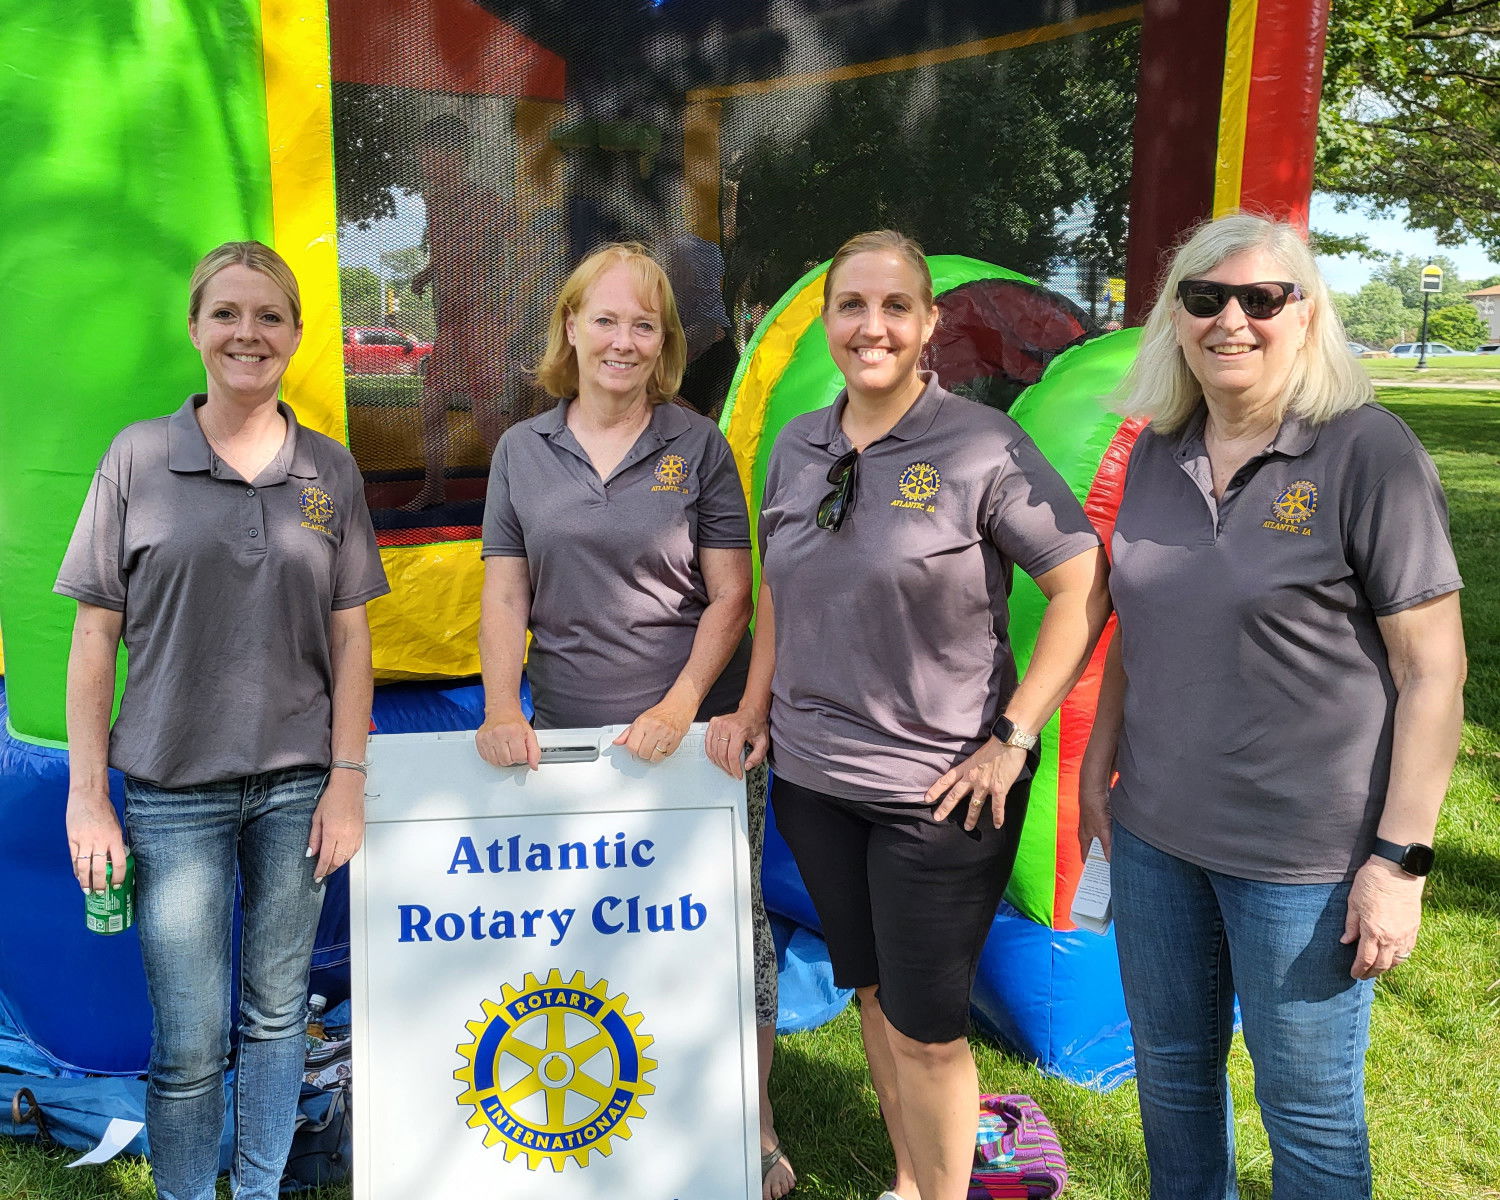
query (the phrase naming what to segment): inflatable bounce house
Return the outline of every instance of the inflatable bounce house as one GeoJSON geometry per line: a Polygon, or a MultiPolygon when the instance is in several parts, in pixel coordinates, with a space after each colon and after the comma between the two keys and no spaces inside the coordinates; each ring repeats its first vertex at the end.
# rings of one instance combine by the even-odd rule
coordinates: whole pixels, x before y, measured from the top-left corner
{"type": "MultiPolygon", "coordinates": [[[[173,410],[202,380],[184,328],[187,274],[202,251],[224,240],[255,237],[276,245],[302,280],[306,334],[284,389],[302,421],[349,443],[362,469],[393,594],[371,604],[381,732],[477,725],[478,528],[488,451],[500,429],[543,405],[527,377],[557,285],[581,255],[603,238],[648,237],[668,256],[685,313],[722,331],[699,372],[736,454],[753,514],[770,445],[788,418],[831,402],[839,383],[818,324],[822,263],[849,233],[883,225],[907,230],[928,248],[945,318],[927,360],[946,385],[1011,412],[1058,467],[1107,534],[1134,434],[1101,404],[1129,366],[1163,251],[1197,219],[1248,205],[1306,219],[1327,0],[1021,0],[1003,5],[931,0],[86,0],[38,7],[0,32],[0,87],[11,149],[2,223],[9,383],[0,399],[0,627],[4,635],[5,735],[0,747],[0,885],[11,917],[0,940],[0,1065],[41,1075],[136,1074],[145,1066],[150,1026],[135,940],[86,934],[65,846],[64,672],[74,607],[50,588],[96,461],[120,426],[173,410]]],[[[1073,929],[1077,773],[1098,679],[1091,670],[1052,724],[1013,885],[984,957],[974,1003],[979,1021],[1044,1069],[1102,1089],[1128,1076],[1132,1054],[1110,937],[1073,929]]],[[[816,924],[787,853],[771,838],[767,900],[806,944],[816,924]]],[[[348,934],[336,893],[319,936],[319,988],[337,999],[348,934]]],[[[1041,600],[1025,579],[1016,581],[1013,639],[1024,663],[1041,600]]],[[[822,1019],[829,1001],[788,988],[784,1024],[822,1019]]]]}

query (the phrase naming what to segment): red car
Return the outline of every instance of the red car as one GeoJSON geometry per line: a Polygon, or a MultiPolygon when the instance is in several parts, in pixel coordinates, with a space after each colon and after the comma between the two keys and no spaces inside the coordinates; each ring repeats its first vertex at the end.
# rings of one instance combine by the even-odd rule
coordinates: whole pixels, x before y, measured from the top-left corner
{"type": "Polygon", "coordinates": [[[433,348],[430,343],[420,342],[408,334],[390,327],[345,327],[343,347],[345,371],[349,374],[406,374],[425,373],[427,360],[433,348]]]}

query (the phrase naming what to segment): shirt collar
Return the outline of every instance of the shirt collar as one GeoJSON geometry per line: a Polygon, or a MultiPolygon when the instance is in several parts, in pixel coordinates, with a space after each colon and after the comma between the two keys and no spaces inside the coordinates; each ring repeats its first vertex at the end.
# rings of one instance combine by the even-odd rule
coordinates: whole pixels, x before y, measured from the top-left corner
{"type": "MultiPolygon", "coordinates": [[[[1299,457],[1311,449],[1316,442],[1318,434],[1317,425],[1289,411],[1283,418],[1271,443],[1255,458],[1275,454],[1288,458],[1299,457]]],[[[1203,434],[1206,420],[1206,409],[1201,405],[1178,436],[1175,457],[1179,462],[1207,455],[1203,434]]]]}
{"type": "MultiPolygon", "coordinates": [[[[195,416],[196,410],[208,400],[205,393],[192,394],[168,419],[168,468],[179,473],[212,472],[215,456],[195,416]]],[[[301,435],[300,426],[292,409],[284,401],[278,401],[278,411],[286,422],[286,436],[281,450],[259,477],[262,485],[280,483],[288,475],[304,478],[316,478],[318,474],[311,439],[301,435]],[[290,463],[283,470],[281,463],[290,463]]]]}
{"type": "MultiPolygon", "coordinates": [[[[891,437],[904,442],[915,440],[928,432],[949,395],[938,382],[936,372],[920,371],[924,384],[922,392],[889,432],[870,445],[891,437]]],[[[832,405],[825,409],[823,419],[812,426],[807,433],[808,442],[841,453],[851,447],[841,427],[842,417],[848,402],[847,389],[840,391],[832,405]]]]}

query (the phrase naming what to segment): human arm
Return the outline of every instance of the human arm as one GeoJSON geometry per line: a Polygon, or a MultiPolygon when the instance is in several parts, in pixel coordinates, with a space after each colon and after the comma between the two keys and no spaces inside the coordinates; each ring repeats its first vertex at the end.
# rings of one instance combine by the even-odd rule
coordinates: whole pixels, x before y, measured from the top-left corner
{"type": "MultiPolygon", "coordinates": [[[[1432,842],[1440,808],[1456,758],[1462,722],[1466,659],[1458,593],[1452,592],[1377,619],[1397,694],[1389,781],[1377,836],[1399,844],[1432,842]]],[[[1420,923],[1424,878],[1409,875],[1396,864],[1374,854],[1357,870],[1351,888],[1342,943],[1359,942],[1350,975],[1358,979],[1374,978],[1412,953],[1420,923]]]]}
{"type": "Polygon", "coordinates": [[[65,716],[68,739],[69,785],[65,822],[74,873],[83,891],[103,891],[106,886],[106,862],[114,865],[117,874],[122,873],[127,852],[119,821],[109,796],[108,753],[110,719],[113,702],[117,658],[124,613],[79,601],[68,661],[65,716]]]}
{"type": "MultiPolygon", "coordinates": [[[[330,663],[332,675],[332,760],[359,764],[365,760],[373,693],[373,676],[370,632],[364,603],[332,611],[330,635],[330,663]]],[[[334,765],[330,770],[328,782],[315,810],[307,851],[308,857],[317,857],[313,877],[319,884],[329,874],[346,863],[361,849],[364,833],[364,773],[349,767],[334,765]]]]}
{"type": "Polygon", "coordinates": [[[1117,626],[1110,641],[1103,668],[1093,724],[1080,768],[1078,839],[1081,859],[1086,859],[1093,840],[1097,837],[1106,860],[1111,855],[1111,821],[1109,805],[1109,791],[1123,718],[1125,679],[1122,660],[1121,633],[1117,626]]]}
{"type": "Polygon", "coordinates": [[[486,558],[479,629],[479,646],[485,701],[485,718],[475,735],[476,748],[485,761],[497,766],[527,765],[532,771],[540,767],[540,745],[521,709],[519,690],[524,659],[532,593],[529,564],[522,556],[494,555],[486,558]]]}
{"type": "Polygon", "coordinates": [[[735,779],[743,778],[745,770],[758,766],[766,757],[769,748],[768,721],[772,679],[775,668],[775,617],[771,589],[762,579],[756,605],[756,625],[745,690],[736,712],[710,719],[707,734],[707,751],[709,759],[735,779]]]}
{"type": "MultiPolygon", "coordinates": [[[[1096,546],[1038,575],[1035,581],[1048,601],[1029,666],[1003,712],[1022,730],[1035,732],[1045,725],[1084,670],[1111,610],[1107,585],[1108,567],[1102,548],[1096,546]]],[[[938,804],[932,817],[943,821],[960,802],[969,802],[964,827],[973,829],[987,800],[995,828],[1004,824],[1004,799],[1023,767],[1027,752],[990,737],[975,753],[940,777],[927,791],[925,801],[938,804]]]]}
{"type": "Polygon", "coordinates": [[[658,749],[664,758],[674,752],[701,707],[704,698],[729,662],[749,623],[751,568],[749,549],[702,547],[697,556],[709,602],[701,614],[687,662],[661,701],[638,716],[614,741],[644,760],[651,761],[658,749]]]}

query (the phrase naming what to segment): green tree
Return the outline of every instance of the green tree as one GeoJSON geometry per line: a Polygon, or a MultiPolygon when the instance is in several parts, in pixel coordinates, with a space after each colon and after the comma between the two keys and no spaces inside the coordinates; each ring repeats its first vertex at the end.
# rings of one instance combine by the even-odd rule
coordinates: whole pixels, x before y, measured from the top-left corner
{"type": "Polygon", "coordinates": [[[1406,330],[1411,324],[1411,312],[1404,306],[1401,291],[1391,284],[1372,280],[1364,285],[1357,294],[1334,293],[1334,305],[1343,321],[1349,338],[1372,347],[1385,347],[1403,339],[1406,330]]]}
{"type": "Polygon", "coordinates": [[[369,267],[340,268],[340,291],[343,320],[346,325],[365,325],[380,324],[384,309],[380,279],[369,267]]]}
{"type": "Polygon", "coordinates": [[[1481,341],[1486,340],[1488,333],[1487,327],[1473,306],[1467,302],[1445,307],[1430,315],[1428,326],[1430,340],[1444,343],[1456,350],[1473,351],[1481,341]]]}
{"type": "Polygon", "coordinates": [[[1370,212],[1393,205],[1405,206],[1413,226],[1433,231],[1440,245],[1455,245],[1472,240],[1500,252],[1500,154],[1500,0],[1340,0],[1332,5],[1328,31],[1315,186],[1339,199],[1341,208],[1370,212]]]}

